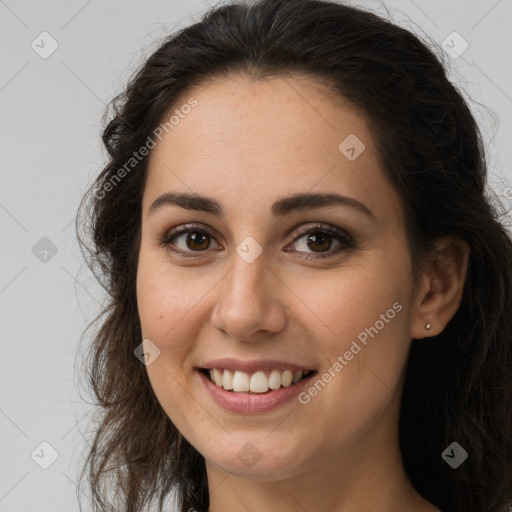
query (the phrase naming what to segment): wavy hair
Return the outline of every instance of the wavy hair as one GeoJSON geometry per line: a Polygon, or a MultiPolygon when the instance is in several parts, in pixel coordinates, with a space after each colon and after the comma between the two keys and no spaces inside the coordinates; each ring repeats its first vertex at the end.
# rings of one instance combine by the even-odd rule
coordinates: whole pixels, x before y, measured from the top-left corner
{"type": "Polygon", "coordinates": [[[180,434],[156,399],[143,364],[133,355],[142,338],[136,298],[136,282],[141,224],[141,206],[149,158],[143,158],[107,191],[105,186],[148,139],[182,93],[213,78],[237,74],[259,80],[266,77],[305,74],[328,86],[334,97],[349,101],[365,118],[377,145],[381,166],[402,199],[415,285],[435,241],[444,236],[461,237],[471,248],[461,306],[441,334],[427,340],[412,340],[400,410],[399,437],[405,469],[415,489],[444,512],[506,512],[512,501],[512,241],[502,216],[507,214],[487,184],[487,164],[481,133],[464,97],[448,79],[446,63],[420,37],[369,11],[328,0],[260,0],[248,3],[233,2],[210,9],[201,20],[168,36],[130,78],[125,91],[111,101],[104,118],[103,143],[108,153],[108,162],[81,199],[77,220],[77,234],[82,254],[94,275],[108,294],[108,303],[87,328],[97,326],[85,363],[88,382],[97,406],[98,424],[79,479],[87,478],[95,511],[139,512],[156,501],[161,512],[166,499],[173,494],[182,512],[208,510],[209,498],[204,458],[180,434]],[[455,470],[442,460],[441,452],[455,440],[469,453],[469,458],[455,470]]]}

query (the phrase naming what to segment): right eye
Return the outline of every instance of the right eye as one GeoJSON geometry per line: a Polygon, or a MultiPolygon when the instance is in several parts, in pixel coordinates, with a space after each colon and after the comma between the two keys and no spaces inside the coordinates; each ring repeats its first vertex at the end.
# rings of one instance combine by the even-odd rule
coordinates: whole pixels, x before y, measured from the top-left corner
{"type": "Polygon", "coordinates": [[[176,228],[165,234],[165,235],[160,241],[160,243],[169,253],[176,254],[180,257],[196,257],[190,254],[190,252],[203,252],[210,248],[210,241],[214,239],[210,232],[206,230],[198,228],[197,225],[188,225],[178,228],[176,228]],[[177,249],[172,248],[180,245],[175,242],[180,240],[182,238],[182,246],[177,249]]]}

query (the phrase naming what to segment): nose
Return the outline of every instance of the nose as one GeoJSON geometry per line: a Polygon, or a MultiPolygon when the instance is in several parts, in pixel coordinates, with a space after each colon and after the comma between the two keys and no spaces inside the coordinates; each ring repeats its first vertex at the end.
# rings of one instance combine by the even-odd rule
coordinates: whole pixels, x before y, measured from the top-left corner
{"type": "Polygon", "coordinates": [[[241,258],[238,254],[234,254],[232,267],[216,287],[218,296],[213,310],[211,322],[214,328],[223,332],[240,341],[255,341],[257,337],[280,332],[284,327],[286,322],[285,307],[281,299],[285,286],[273,270],[269,266],[263,254],[250,263],[241,258]]]}

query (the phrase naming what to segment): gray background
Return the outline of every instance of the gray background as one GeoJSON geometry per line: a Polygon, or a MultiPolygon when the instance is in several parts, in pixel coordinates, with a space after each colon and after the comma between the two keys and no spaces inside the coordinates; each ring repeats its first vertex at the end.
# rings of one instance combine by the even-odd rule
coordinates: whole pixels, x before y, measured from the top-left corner
{"type": "MultiPolygon", "coordinates": [[[[76,486],[79,463],[86,446],[87,407],[76,390],[79,382],[77,352],[82,331],[100,307],[104,296],[80,258],[73,221],[81,196],[106,159],[100,141],[101,119],[106,103],[121,90],[134,67],[156,47],[159,38],[198,19],[209,3],[198,0],[103,1],[95,0],[46,1],[0,0],[0,129],[1,133],[0,190],[0,263],[0,304],[2,335],[2,356],[0,360],[0,512],[77,511],[76,486]],[[58,44],[57,50],[44,60],[39,54],[52,48],[49,36],[38,36],[46,30],[58,44]],[[46,470],[39,466],[52,462],[52,449],[39,443],[48,442],[59,455],[46,470]]],[[[482,129],[488,150],[492,185],[507,209],[512,206],[511,140],[512,106],[511,34],[512,0],[396,0],[386,2],[394,20],[415,32],[427,35],[440,44],[456,30],[468,43],[468,49],[458,58],[448,57],[453,82],[463,88],[482,129]]],[[[354,2],[385,14],[381,2],[354,2]]],[[[458,49],[460,43],[447,41],[458,49]]]]}

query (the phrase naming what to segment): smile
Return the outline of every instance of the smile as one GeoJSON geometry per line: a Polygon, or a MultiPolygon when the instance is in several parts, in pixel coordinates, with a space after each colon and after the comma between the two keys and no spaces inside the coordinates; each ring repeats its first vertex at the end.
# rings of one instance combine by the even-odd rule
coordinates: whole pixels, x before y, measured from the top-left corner
{"type": "Polygon", "coordinates": [[[243,371],[234,371],[227,369],[212,368],[214,369],[202,369],[203,373],[217,386],[227,391],[236,392],[265,393],[271,390],[276,390],[282,387],[288,387],[306,377],[311,373],[310,369],[306,371],[298,370],[294,372],[290,370],[281,371],[276,369],[264,371],[260,370],[250,374],[243,371]]]}
{"type": "Polygon", "coordinates": [[[318,372],[314,370],[260,370],[250,373],[240,370],[233,370],[218,368],[197,368],[197,373],[210,398],[223,409],[240,414],[259,413],[269,412],[285,405],[295,403],[297,397],[314,377],[318,372]]]}

